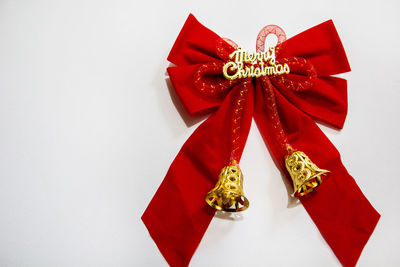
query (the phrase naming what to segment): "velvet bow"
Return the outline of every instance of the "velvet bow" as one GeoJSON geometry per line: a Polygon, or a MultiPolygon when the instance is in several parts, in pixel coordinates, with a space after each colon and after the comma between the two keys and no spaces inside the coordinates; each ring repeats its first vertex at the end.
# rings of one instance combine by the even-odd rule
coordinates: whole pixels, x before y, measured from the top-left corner
{"type": "Polygon", "coordinates": [[[323,236],[343,265],[354,267],[380,216],[365,197],[340,160],[340,154],[315,123],[315,120],[342,129],[347,113],[347,88],[346,79],[330,76],[350,71],[347,58],[333,22],[329,20],[278,44],[276,51],[276,61],[288,64],[291,70],[289,74],[232,80],[225,79],[222,75],[222,66],[229,60],[228,56],[235,48],[235,44],[222,38],[199,23],[191,14],[184,25],[167,59],[176,65],[167,69],[175,90],[188,113],[193,116],[201,114],[212,113],[206,121],[201,124],[186,142],[174,160],[163,181],[142,217],[152,237],[170,266],[187,266],[215,212],[204,201],[205,195],[215,184],[219,171],[233,159],[239,163],[253,117],[276,163],[284,174],[288,176],[284,166],[284,159],[289,145],[303,151],[319,166],[330,171],[326,179],[317,190],[299,199],[323,236]]]}

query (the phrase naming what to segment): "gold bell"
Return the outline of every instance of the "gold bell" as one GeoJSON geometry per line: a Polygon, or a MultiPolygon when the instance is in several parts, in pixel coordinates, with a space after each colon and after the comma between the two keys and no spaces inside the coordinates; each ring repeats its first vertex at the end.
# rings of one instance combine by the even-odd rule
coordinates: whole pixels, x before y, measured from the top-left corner
{"type": "Polygon", "coordinates": [[[243,195],[243,176],[241,170],[238,165],[231,165],[223,168],[219,175],[219,179],[216,185],[207,195],[205,201],[212,207],[218,210],[233,212],[237,212],[245,210],[249,207],[249,202],[247,198],[243,195]]]}
{"type": "Polygon", "coordinates": [[[321,176],[329,172],[328,170],[321,169],[316,166],[303,151],[296,151],[286,157],[285,162],[286,167],[293,181],[294,189],[293,195],[297,197],[303,196],[311,192],[323,182],[321,176]]]}

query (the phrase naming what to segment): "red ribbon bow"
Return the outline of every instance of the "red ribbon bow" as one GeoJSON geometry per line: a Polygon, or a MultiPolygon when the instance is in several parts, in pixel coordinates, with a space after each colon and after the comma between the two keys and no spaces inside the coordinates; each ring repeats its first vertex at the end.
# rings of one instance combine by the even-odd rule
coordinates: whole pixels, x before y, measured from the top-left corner
{"type": "MultiPolygon", "coordinates": [[[[278,40],[275,59],[281,64],[287,63],[291,69],[289,74],[227,80],[221,75],[222,67],[236,47],[234,43],[223,39],[199,23],[193,15],[189,15],[167,59],[177,66],[168,68],[169,76],[176,92],[190,116],[217,111],[201,124],[186,142],[172,163],[166,176],[143,215],[142,219],[161,252],[171,266],[187,266],[215,212],[204,200],[206,194],[214,186],[220,170],[230,162],[239,162],[247,137],[253,116],[270,151],[281,171],[287,174],[283,160],[292,146],[305,152],[319,166],[330,171],[328,177],[316,191],[300,198],[302,203],[325,239],[343,265],[354,267],[380,216],[365,197],[340,160],[340,154],[315,123],[314,119],[338,128],[343,127],[347,111],[347,81],[330,75],[351,71],[345,53],[332,21],[325,22],[286,40],[279,28],[275,27],[278,40]]],[[[265,35],[272,30],[268,26],[260,33],[257,43],[257,52],[264,49],[265,35]]]]}

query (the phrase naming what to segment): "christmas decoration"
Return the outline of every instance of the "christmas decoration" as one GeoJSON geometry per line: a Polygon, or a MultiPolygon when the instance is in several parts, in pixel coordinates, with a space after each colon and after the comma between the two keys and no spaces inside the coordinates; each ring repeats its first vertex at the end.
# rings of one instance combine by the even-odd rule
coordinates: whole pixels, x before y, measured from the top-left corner
{"type": "Polygon", "coordinates": [[[318,127],[314,120],[339,128],[343,127],[347,111],[347,80],[332,76],[351,70],[342,44],[332,21],[326,21],[287,40],[284,31],[276,25],[270,25],[263,28],[257,38],[256,52],[248,52],[229,39],[222,38],[202,25],[191,14],[182,29],[167,59],[176,65],[168,68],[169,77],[177,94],[190,115],[211,114],[207,120],[201,124],[183,146],[173,162],[165,178],[142,217],[149,232],[170,266],[187,266],[216,210],[231,212],[243,211],[249,207],[249,201],[245,196],[243,174],[238,164],[245,144],[253,117],[273,157],[280,169],[293,183],[293,196],[298,197],[325,239],[343,265],[354,267],[380,216],[365,197],[340,160],[340,154],[318,127]],[[265,40],[268,34],[276,34],[278,41],[276,45],[265,49],[265,40]]]}

